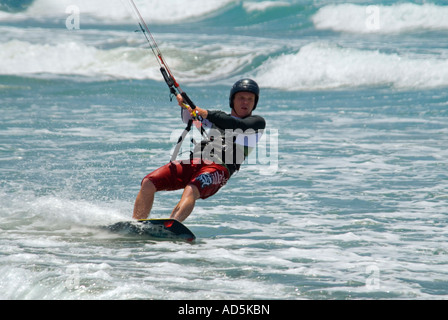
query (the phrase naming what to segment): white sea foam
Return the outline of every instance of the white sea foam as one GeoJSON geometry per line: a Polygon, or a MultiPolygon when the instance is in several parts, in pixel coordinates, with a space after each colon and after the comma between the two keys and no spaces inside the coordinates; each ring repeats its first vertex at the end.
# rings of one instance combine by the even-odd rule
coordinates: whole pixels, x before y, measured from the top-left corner
{"type": "Polygon", "coordinates": [[[448,85],[448,61],[444,59],[437,59],[432,57],[412,58],[403,56],[393,53],[385,53],[377,51],[346,48],[327,43],[316,42],[304,46],[296,53],[282,55],[268,60],[256,71],[256,77],[263,86],[291,90],[309,90],[364,86],[391,86],[397,88],[428,88],[448,85]],[[285,83],[284,79],[289,79],[285,83]]]}
{"type": "Polygon", "coordinates": [[[402,3],[389,6],[379,5],[360,5],[350,4],[328,5],[321,8],[312,18],[312,20],[317,29],[326,29],[343,32],[356,33],[368,33],[373,32],[386,34],[391,33],[414,32],[420,30],[448,30],[448,7],[431,4],[426,4],[420,5],[408,3],[402,3]]]}
{"type": "Polygon", "coordinates": [[[250,12],[266,11],[267,9],[281,7],[286,7],[290,6],[290,3],[282,1],[262,1],[260,2],[243,2],[243,7],[247,12],[252,13],[250,12]]]}
{"type": "Polygon", "coordinates": [[[105,50],[99,49],[81,42],[70,41],[63,42],[56,44],[33,44],[25,41],[13,40],[8,42],[0,44],[0,74],[36,74],[41,73],[67,75],[99,76],[125,78],[145,78],[160,77],[156,69],[157,62],[148,55],[146,49],[131,48],[121,47],[109,50],[105,50]]]}
{"type": "MultiPolygon", "coordinates": [[[[75,6],[79,11],[79,15],[81,23],[87,22],[100,24],[121,23],[127,24],[134,23],[134,19],[132,10],[127,0],[98,0],[94,1],[84,0],[37,0],[25,11],[18,13],[14,13],[0,12],[0,21],[15,21],[31,19],[38,20],[48,19],[64,20],[69,16],[66,9],[75,6]]],[[[140,12],[145,19],[154,23],[170,23],[192,19],[196,19],[208,15],[235,1],[233,0],[211,0],[207,1],[197,0],[191,0],[187,1],[179,0],[162,1],[152,0],[134,0],[140,12]]]]}
{"type": "MultiPolygon", "coordinates": [[[[408,56],[396,53],[385,53],[378,50],[366,50],[342,47],[331,43],[315,42],[304,46],[297,52],[268,59],[252,73],[264,87],[279,88],[289,90],[314,90],[364,86],[389,86],[402,89],[443,87],[448,85],[448,61],[434,56],[408,56]]],[[[94,46],[74,38],[62,42],[41,44],[18,40],[12,40],[0,44],[0,74],[17,75],[49,74],[58,75],[78,75],[95,79],[113,78],[126,79],[146,79],[161,80],[156,61],[145,48],[137,48],[126,44],[109,49],[94,46]]],[[[179,49],[172,47],[167,49],[167,59],[183,81],[209,81],[217,79],[224,79],[239,72],[244,66],[252,64],[258,56],[254,49],[240,48],[230,42],[226,46],[206,45],[200,51],[179,49]]]]}
{"type": "MultiPolygon", "coordinates": [[[[92,41],[92,31],[87,30],[69,31],[62,29],[47,31],[37,28],[32,30],[30,38],[20,33],[16,28],[2,27],[8,34],[13,33],[17,36],[13,38],[3,36],[4,42],[0,43],[0,74],[13,75],[31,75],[35,74],[64,75],[77,75],[91,78],[97,80],[112,78],[127,79],[150,79],[162,81],[157,62],[144,41],[139,35],[126,32],[102,32],[92,41]],[[51,37],[45,38],[45,34],[51,33],[51,37]]],[[[220,42],[220,37],[201,35],[195,35],[179,37],[171,34],[165,34],[162,40],[159,44],[170,67],[176,70],[176,75],[184,81],[208,81],[226,78],[230,75],[238,73],[245,67],[251,64],[259,55],[256,49],[263,45],[264,50],[269,50],[266,44],[251,38],[243,37],[235,37],[224,44],[220,42]],[[247,46],[240,46],[241,42],[248,42],[247,46]]]]}
{"type": "MultiPolygon", "coordinates": [[[[25,192],[19,197],[12,199],[6,194],[2,192],[0,195],[0,200],[5,204],[2,209],[0,222],[4,223],[8,222],[10,227],[25,228],[30,223],[48,227],[52,226],[56,228],[77,226],[81,227],[83,226],[102,225],[125,218],[126,216],[121,213],[119,208],[122,204],[117,203],[112,207],[106,207],[99,203],[92,203],[84,200],[70,199],[67,197],[69,192],[61,191],[60,196],[36,196],[25,192]],[[21,225],[15,225],[15,220],[22,221],[21,225]]],[[[126,208],[120,210],[124,212],[126,208]]]]}

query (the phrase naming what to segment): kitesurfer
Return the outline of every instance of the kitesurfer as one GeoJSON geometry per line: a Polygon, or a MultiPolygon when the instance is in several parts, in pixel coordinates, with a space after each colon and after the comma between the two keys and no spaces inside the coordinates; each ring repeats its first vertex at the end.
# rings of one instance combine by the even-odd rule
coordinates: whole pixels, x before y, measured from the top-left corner
{"type": "Polygon", "coordinates": [[[181,199],[172,212],[170,217],[182,222],[188,217],[194,208],[197,199],[205,199],[215,194],[240,167],[244,160],[256,145],[266,125],[264,118],[260,116],[252,114],[258,103],[260,92],[258,84],[253,79],[241,79],[232,86],[229,97],[229,102],[231,110],[230,114],[222,111],[213,111],[197,107],[193,109],[186,105],[182,95],[178,94],[176,97],[179,104],[183,109],[182,116],[184,122],[189,121],[193,116],[202,118],[202,125],[209,129],[209,138],[204,140],[197,144],[193,153],[189,160],[172,161],[149,174],[142,180],[141,188],[136,198],[134,207],[133,218],[138,219],[147,219],[153,206],[155,192],[184,189],[181,199]]]}

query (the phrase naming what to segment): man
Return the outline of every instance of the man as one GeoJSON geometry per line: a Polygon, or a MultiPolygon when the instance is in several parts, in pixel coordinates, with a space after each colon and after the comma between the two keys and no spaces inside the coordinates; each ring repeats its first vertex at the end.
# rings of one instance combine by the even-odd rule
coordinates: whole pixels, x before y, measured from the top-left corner
{"type": "MultiPolygon", "coordinates": [[[[258,141],[265,127],[265,121],[262,117],[251,114],[257,105],[259,97],[259,88],[256,82],[250,79],[241,79],[234,84],[230,92],[229,101],[231,110],[230,114],[220,111],[212,111],[196,107],[194,111],[198,117],[202,117],[202,125],[211,129],[209,133],[209,138],[196,145],[193,155],[189,161],[173,161],[147,175],[143,180],[135,202],[133,215],[133,219],[145,219],[149,216],[154,200],[154,194],[158,191],[184,189],[181,199],[172,212],[170,218],[175,219],[182,222],[188,217],[194,208],[196,200],[200,198],[205,199],[216,193],[227,181],[233,173],[239,169],[241,164],[258,141]]],[[[177,95],[178,104],[184,108],[182,116],[184,123],[193,117],[193,109],[185,106],[181,95],[177,95]]]]}

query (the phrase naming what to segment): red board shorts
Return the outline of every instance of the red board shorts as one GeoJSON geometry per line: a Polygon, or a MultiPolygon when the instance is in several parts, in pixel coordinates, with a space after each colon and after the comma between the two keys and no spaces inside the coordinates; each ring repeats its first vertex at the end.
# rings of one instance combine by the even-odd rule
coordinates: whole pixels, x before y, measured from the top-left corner
{"type": "Polygon", "coordinates": [[[200,198],[204,199],[213,195],[223,186],[224,186],[229,178],[229,173],[226,167],[206,160],[194,159],[193,160],[184,162],[180,161],[174,161],[167,164],[147,175],[146,178],[152,181],[158,191],[169,191],[183,189],[190,184],[196,185],[200,193],[200,198]]]}

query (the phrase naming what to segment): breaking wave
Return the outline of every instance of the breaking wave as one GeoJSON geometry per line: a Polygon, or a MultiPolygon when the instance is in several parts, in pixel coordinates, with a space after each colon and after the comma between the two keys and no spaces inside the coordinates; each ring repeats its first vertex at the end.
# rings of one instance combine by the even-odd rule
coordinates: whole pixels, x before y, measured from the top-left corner
{"type": "Polygon", "coordinates": [[[380,33],[384,34],[410,32],[430,30],[448,30],[448,7],[428,3],[421,5],[409,3],[402,3],[389,6],[383,5],[360,5],[350,4],[328,5],[321,8],[312,18],[313,23],[317,29],[331,30],[340,32],[357,33],[380,33]]]}

